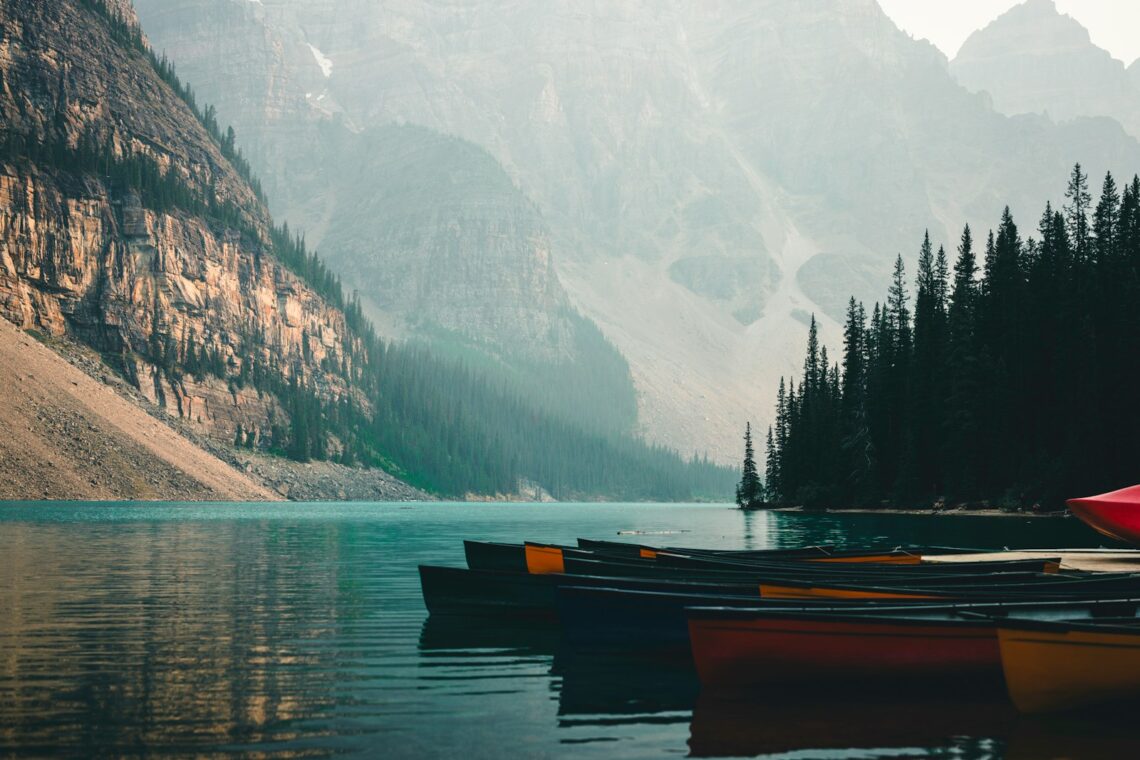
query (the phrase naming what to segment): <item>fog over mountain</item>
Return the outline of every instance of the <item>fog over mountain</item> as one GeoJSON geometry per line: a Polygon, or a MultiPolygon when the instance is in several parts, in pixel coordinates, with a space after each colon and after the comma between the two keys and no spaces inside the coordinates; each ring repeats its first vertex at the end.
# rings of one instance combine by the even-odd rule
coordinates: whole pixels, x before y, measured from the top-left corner
{"type": "MultiPolygon", "coordinates": [[[[1109,169],[1130,175],[1140,164],[1140,145],[1114,120],[1003,116],[1000,99],[958,85],[943,54],[900,31],[872,0],[624,0],[602,4],[583,0],[396,0],[135,0],[153,46],[170,54],[182,76],[238,130],[239,141],[262,177],[274,212],[307,232],[309,242],[350,278],[393,334],[416,334],[421,316],[434,324],[471,311],[471,298],[486,299],[487,308],[557,326],[563,298],[595,322],[628,359],[638,394],[640,428],[654,440],[732,460],[744,418],[766,426],[778,377],[797,372],[808,318],[819,314],[825,343],[839,343],[838,318],[849,294],[874,302],[896,253],[913,263],[924,230],[950,245],[966,220],[983,229],[995,223],[1006,201],[1025,224],[1036,220],[1048,189],[1061,186],[1073,162],[1082,161],[1094,176],[1109,169]],[[415,176],[421,199],[445,198],[442,209],[412,208],[399,187],[415,176]],[[479,288],[437,287],[436,279],[457,282],[460,260],[484,277],[479,288]],[[462,180],[441,169],[468,163],[483,174],[462,180]],[[423,174],[404,159],[422,155],[423,174]]],[[[519,343],[501,322],[464,320],[476,344],[519,343]]],[[[522,330],[540,354],[559,340],[555,331],[522,330]]]]}
{"type": "Polygon", "coordinates": [[[1104,116],[1116,119],[1135,137],[1140,137],[1140,70],[1134,63],[1130,71],[1106,51],[1093,44],[1087,30],[1073,17],[1059,13],[1052,0],[1027,0],[970,37],[952,63],[952,70],[958,81],[971,90],[985,90],[992,96],[995,108],[1005,114],[1045,113],[1059,122],[1083,116],[1104,116]]]}

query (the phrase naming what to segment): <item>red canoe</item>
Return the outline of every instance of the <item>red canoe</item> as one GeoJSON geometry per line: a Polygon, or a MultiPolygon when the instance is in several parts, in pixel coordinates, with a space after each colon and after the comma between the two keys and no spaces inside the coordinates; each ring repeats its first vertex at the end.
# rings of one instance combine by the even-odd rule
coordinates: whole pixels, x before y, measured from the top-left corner
{"type": "Polygon", "coordinates": [[[705,686],[738,686],[779,683],[830,683],[845,680],[958,677],[986,680],[1000,674],[1000,654],[993,622],[952,619],[952,615],[936,616],[932,619],[906,618],[889,619],[881,615],[833,615],[790,612],[767,615],[754,611],[689,609],[691,650],[699,677],[705,686]]]}
{"type": "Polygon", "coordinates": [[[1140,545],[1140,485],[1096,496],[1069,500],[1067,504],[1069,508],[1077,517],[1100,533],[1114,539],[1135,545],[1140,545]]]}

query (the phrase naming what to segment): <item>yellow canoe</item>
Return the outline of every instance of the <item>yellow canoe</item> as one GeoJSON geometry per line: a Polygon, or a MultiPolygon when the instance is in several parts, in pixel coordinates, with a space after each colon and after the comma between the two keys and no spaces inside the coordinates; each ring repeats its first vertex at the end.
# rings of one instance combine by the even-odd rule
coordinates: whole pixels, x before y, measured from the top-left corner
{"type": "Polygon", "coordinates": [[[1112,621],[1079,623],[1023,621],[1001,621],[998,631],[1002,665],[1009,694],[1016,707],[1024,713],[1054,712],[1131,699],[1140,699],[1140,627],[1112,621]]]}

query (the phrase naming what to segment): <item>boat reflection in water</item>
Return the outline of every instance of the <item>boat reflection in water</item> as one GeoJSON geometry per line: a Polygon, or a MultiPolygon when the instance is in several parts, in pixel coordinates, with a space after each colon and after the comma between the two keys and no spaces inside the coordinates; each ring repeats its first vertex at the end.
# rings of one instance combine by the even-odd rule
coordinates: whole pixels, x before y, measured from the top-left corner
{"type": "Polygon", "coordinates": [[[435,617],[424,622],[419,644],[422,662],[463,674],[481,668],[503,672],[521,668],[550,680],[551,699],[557,700],[556,725],[565,746],[606,741],[618,754],[620,743],[632,739],[621,729],[639,725],[641,731],[676,729],[679,751],[687,738],[689,757],[757,757],[795,755],[846,758],[881,757],[930,757],[1032,759],[1054,757],[1095,760],[1135,756],[1136,741],[1127,709],[1038,717],[1019,715],[1000,689],[945,691],[911,683],[896,689],[834,691],[825,687],[790,693],[786,687],[703,693],[690,663],[649,653],[594,649],[564,640],[556,624],[435,617]]]}
{"type": "Polygon", "coordinates": [[[809,750],[842,750],[854,756],[923,756],[950,753],[956,757],[996,757],[1018,718],[1012,707],[997,694],[976,701],[916,694],[908,689],[905,693],[864,695],[849,694],[836,696],[804,693],[789,696],[778,691],[751,700],[738,694],[702,694],[694,707],[689,744],[692,757],[762,756],[809,750]]]}
{"type": "Polygon", "coordinates": [[[691,663],[663,658],[653,654],[635,654],[625,651],[588,648],[566,642],[557,624],[538,622],[521,624],[516,620],[501,621],[430,616],[424,623],[420,639],[420,656],[429,662],[452,667],[483,664],[500,668],[504,665],[546,658],[548,675],[557,694],[559,723],[564,726],[609,725],[647,721],[654,723],[674,722],[687,724],[699,690],[699,683],[691,663]]]}

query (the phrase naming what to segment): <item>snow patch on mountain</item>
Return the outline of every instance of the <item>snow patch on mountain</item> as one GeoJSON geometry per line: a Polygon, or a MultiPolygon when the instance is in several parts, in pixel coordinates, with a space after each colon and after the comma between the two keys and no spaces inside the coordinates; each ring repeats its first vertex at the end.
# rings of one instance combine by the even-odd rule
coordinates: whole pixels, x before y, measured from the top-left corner
{"type": "MultiPolygon", "coordinates": [[[[325,78],[331,77],[333,66],[333,62],[316,47],[310,43],[307,43],[310,50],[316,62],[320,68],[325,78]]],[[[250,0],[253,1],[260,2],[260,0],[250,0]]]]}

